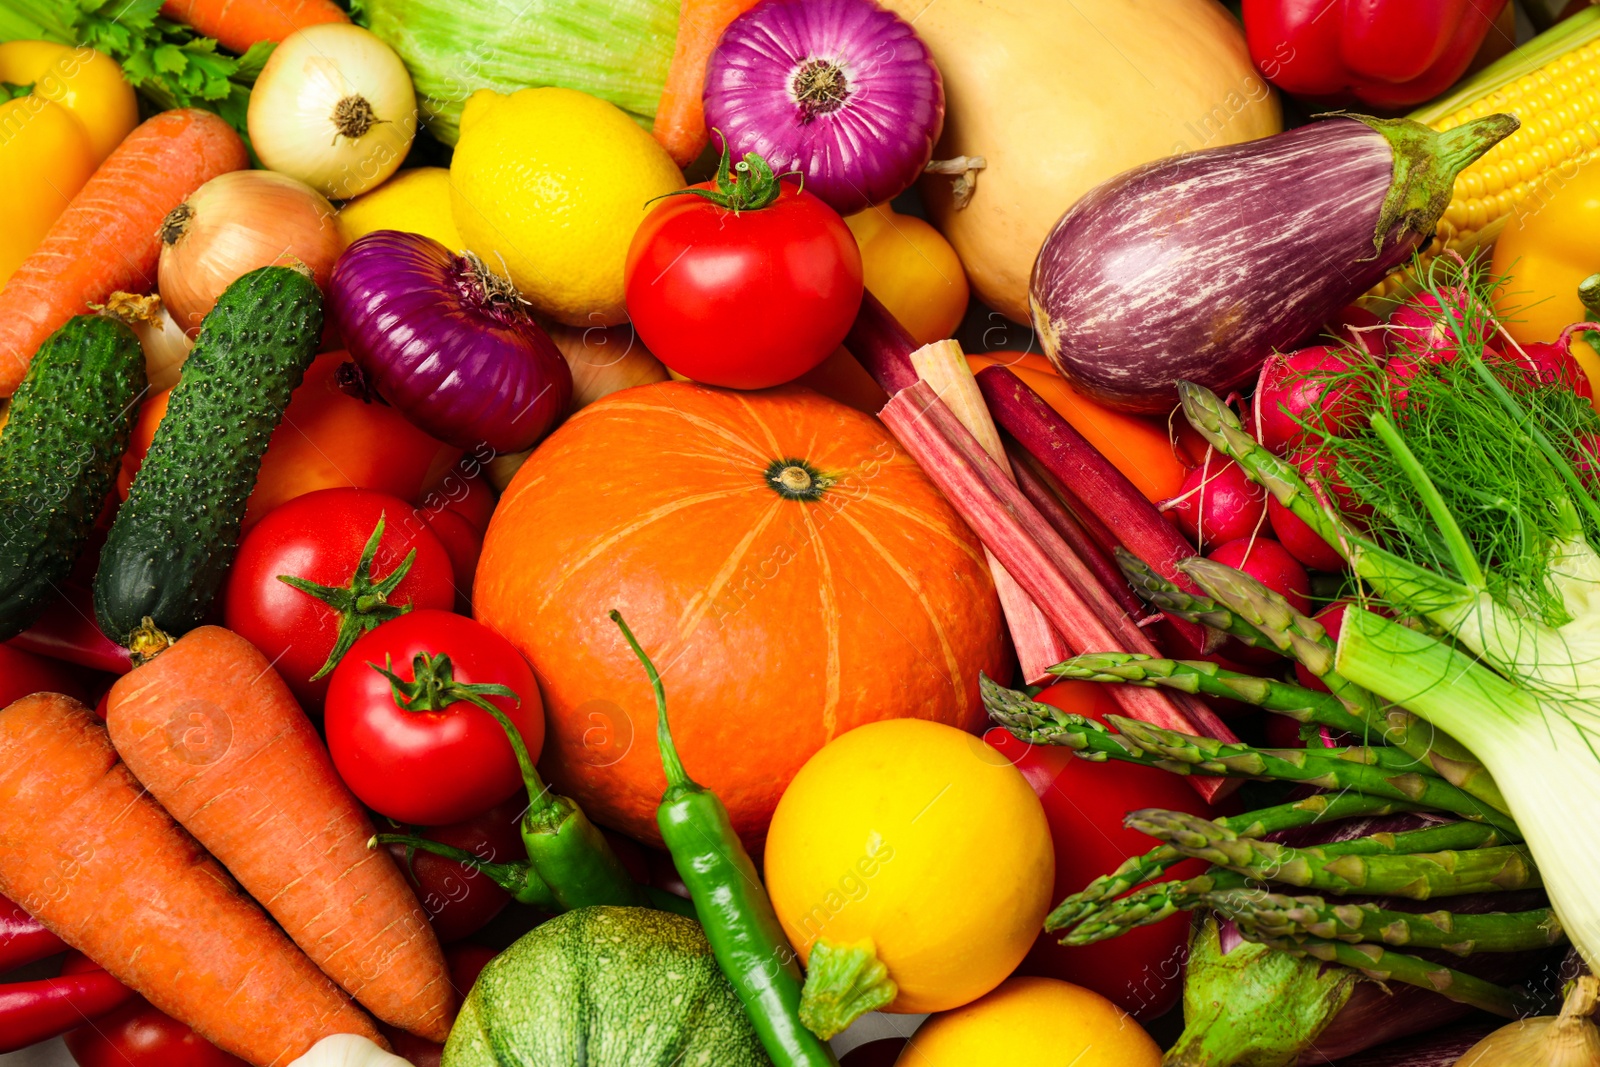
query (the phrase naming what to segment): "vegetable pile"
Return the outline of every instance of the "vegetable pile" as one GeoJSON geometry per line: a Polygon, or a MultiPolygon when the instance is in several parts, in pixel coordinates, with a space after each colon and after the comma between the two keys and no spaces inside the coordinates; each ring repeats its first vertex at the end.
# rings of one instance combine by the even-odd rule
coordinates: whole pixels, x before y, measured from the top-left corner
{"type": "Polygon", "coordinates": [[[1600,809],[1600,217],[1590,164],[1600,157],[1600,9],[1550,0],[1163,0],[460,0],[0,0],[0,690],[0,1058],[30,1067],[690,1067],[1453,1067],[1600,1064],[1600,862],[1584,831],[1600,809]]]}

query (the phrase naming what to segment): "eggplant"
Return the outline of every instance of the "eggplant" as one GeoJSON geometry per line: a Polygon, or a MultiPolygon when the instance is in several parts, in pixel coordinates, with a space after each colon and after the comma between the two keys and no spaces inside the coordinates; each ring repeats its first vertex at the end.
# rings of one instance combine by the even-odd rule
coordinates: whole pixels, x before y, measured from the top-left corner
{"type": "Polygon", "coordinates": [[[1195,381],[1222,395],[1250,378],[1273,351],[1287,351],[1313,336],[1333,314],[1407,261],[1430,240],[1452,195],[1455,176],[1519,126],[1516,117],[1497,113],[1440,133],[1411,120],[1339,115],[1264,139],[1172,157],[1130,170],[1092,189],[1058,220],[1038,254],[1030,283],[1031,314],[1045,353],[1065,378],[1106,405],[1133,412],[1165,412],[1173,408],[1177,380],[1195,381]]]}

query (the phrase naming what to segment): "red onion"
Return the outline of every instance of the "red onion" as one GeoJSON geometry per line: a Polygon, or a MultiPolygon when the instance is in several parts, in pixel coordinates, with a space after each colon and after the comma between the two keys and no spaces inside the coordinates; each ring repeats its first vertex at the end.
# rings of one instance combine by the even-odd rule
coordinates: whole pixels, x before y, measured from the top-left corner
{"type": "Polygon", "coordinates": [[[763,0],[729,24],[709,62],[703,99],[707,126],[722,133],[735,157],[756,152],[778,172],[799,171],[805,187],[844,216],[890,199],[909,187],[928,163],[943,126],[944,98],[941,77],[926,47],[906,21],[871,0],[763,0]]]}
{"type": "Polygon", "coordinates": [[[528,449],[564,414],[572,395],[572,376],[559,350],[532,318],[510,282],[493,273],[473,255],[456,255],[439,242],[418,234],[382,229],[359,238],[346,250],[334,269],[328,298],[347,347],[382,397],[427,433],[458,447],[473,448],[483,443],[501,454],[528,449]]]}

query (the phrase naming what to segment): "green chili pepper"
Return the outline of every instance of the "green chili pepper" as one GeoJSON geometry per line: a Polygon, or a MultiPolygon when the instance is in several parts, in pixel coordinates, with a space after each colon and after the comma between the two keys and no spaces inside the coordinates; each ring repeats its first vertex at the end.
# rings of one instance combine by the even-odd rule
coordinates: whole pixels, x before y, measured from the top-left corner
{"type": "MultiPolygon", "coordinates": [[[[502,888],[516,901],[555,914],[562,910],[551,890],[527,862],[498,863],[486,861],[465,850],[428,839],[403,834],[381,833],[370,839],[369,846],[395,843],[448,858],[483,874],[502,888]]],[[[698,915],[691,901],[652,886],[644,886],[644,891],[655,908],[694,918],[698,915]]]]}
{"type": "Polygon", "coordinates": [[[800,1024],[799,1007],[803,980],[797,956],[787,940],[752,862],[732,826],[728,811],[715,794],[687,777],[669,731],[663,685],[656,669],[616,610],[609,613],[647,673],[653,689],[658,713],[657,740],[668,784],[656,816],[662,837],[694,901],[704,932],[723,971],[732,984],[775,1067],[837,1067],[838,1063],[827,1044],[800,1024]]]}
{"type": "Polygon", "coordinates": [[[643,888],[634,881],[599,830],[573,800],[553,793],[539,776],[517,728],[503,712],[484,697],[495,694],[521,701],[514,691],[504,685],[457,683],[448,655],[419,654],[413,659],[414,681],[407,683],[389,669],[370,664],[389,680],[396,705],[408,711],[440,710],[457,701],[466,701],[494,716],[506,733],[520,767],[530,802],[521,819],[520,831],[532,870],[547,888],[559,911],[599,905],[647,907],[651,903],[643,888]]]}

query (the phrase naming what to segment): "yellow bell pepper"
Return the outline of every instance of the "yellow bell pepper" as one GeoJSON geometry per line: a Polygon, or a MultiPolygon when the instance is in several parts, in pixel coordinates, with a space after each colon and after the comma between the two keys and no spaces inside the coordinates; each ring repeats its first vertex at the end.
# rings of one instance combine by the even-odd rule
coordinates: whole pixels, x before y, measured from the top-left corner
{"type": "Polygon", "coordinates": [[[64,108],[82,125],[92,148],[95,166],[102,162],[138,123],[137,102],[133,88],[127,83],[117,62],[92,48],[33,40],[18,40],[0,43],[0,83],[32,87],[31,94],[64,108]]]}
{"type": "Polygon", "coordinates": [[[0,286],[5,282],[42,239],[61,212],[94,172],[95,161],[91,144],[81,124],[66,109],[40,97],[28,95],[0,104],[0,189],[3,193],[5,225],[0,226],[0,286]]]}
{"type": "Polygon", "coordinates": [[[136,97],[115,61],[93,49],[44,41],[18,40],[0,43],[0,113],[0,189],[3,193],[6,225],[0,228],[0,285],[4,283],[36,246],[96,169],[138,122],[136,97]]]}
{"type": "MultiPolygon", "coordinates": [[[[1509,279],[1496,294],[1497,311],[1511,336],[1520,343],[1554,341],[1566,326],[1592,318],[1578,296],[1578,284],[1600,271],[1600,170],[1584,165],[1555,185],[1554,192],[1546,198],[1530,200],[1506,226],[1496,241],[1491,267],[1495,276],[1509,279]]],[[[1600,384],[1600,358],[1589,345],[1578,339],[1571,349],[1591,381],[1600,384]]]]}

